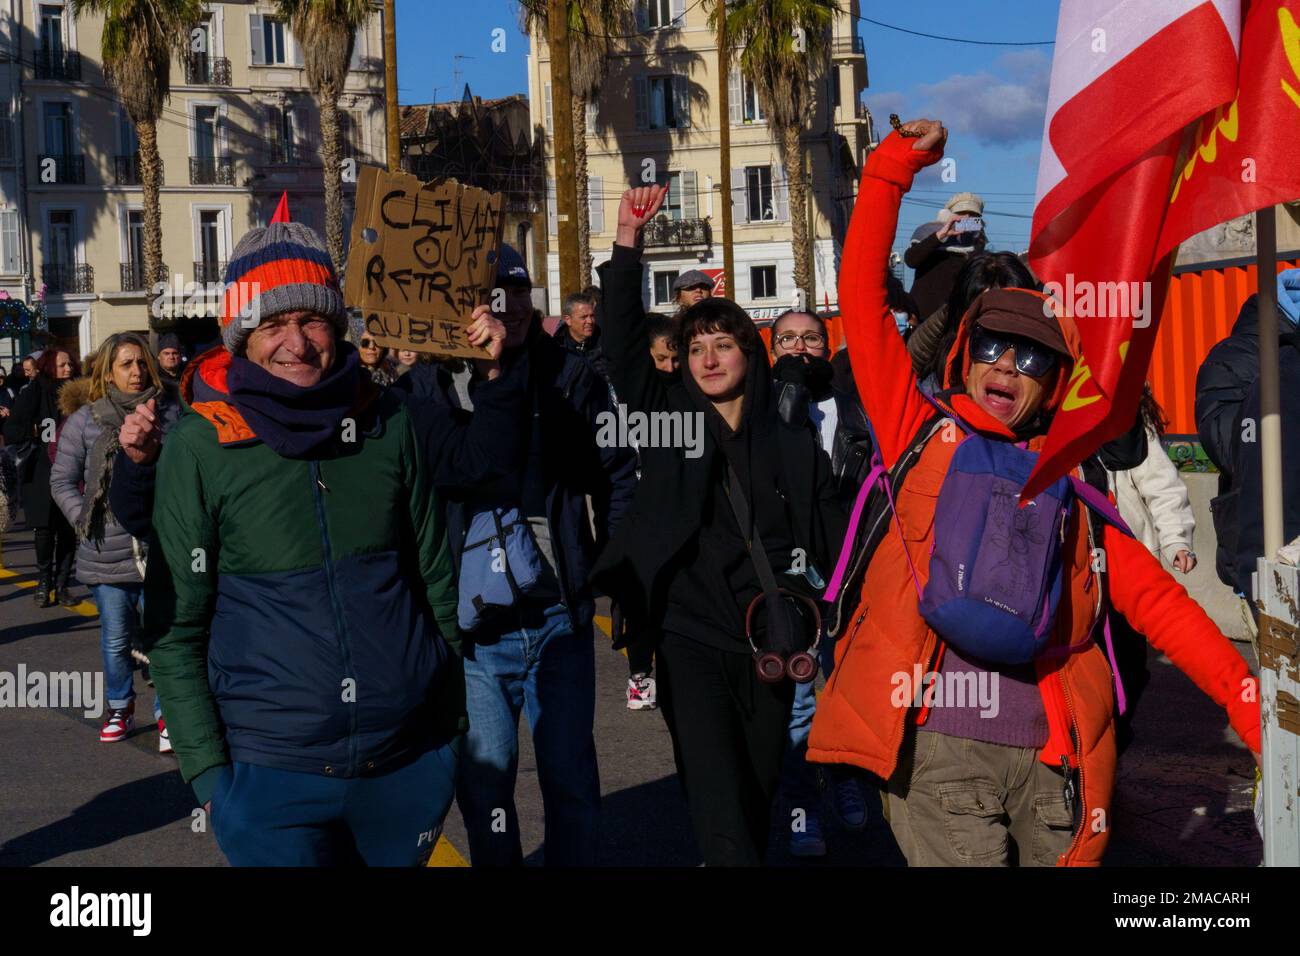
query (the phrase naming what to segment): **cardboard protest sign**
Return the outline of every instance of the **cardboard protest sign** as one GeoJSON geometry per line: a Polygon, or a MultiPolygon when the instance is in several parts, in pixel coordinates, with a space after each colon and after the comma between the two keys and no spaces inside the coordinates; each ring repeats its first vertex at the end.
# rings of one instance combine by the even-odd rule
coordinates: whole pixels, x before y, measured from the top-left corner
{"type": "Polygon", "coordinates": [[[412,175],[365,166],[360,171],[344,288],[346,305],[361,310],[366,332],[382,346],[464,357],[486,357],[486,351],[470,345],[466,333],[474,308],[487,301],[495,281],[502,226],[502,197],[449,179],[423,183],[412,175]]]}

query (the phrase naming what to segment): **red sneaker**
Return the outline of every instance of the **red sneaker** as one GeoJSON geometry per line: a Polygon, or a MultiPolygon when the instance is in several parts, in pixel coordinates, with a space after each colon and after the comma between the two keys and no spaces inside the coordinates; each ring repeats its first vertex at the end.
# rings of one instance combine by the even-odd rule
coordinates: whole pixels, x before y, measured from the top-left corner
{"type": "Polygon", "coordinates": [[[101,729],[100,742],[115,742],[125,739],[134,728],[134,702],[130,702],[126,708],[110,710],[107,718],[101,729]]]}
{"type": "Polygon", "coordinates": [[[158,720],[159,742],[159,753],[172,753],[172,747],[164,719],[161,716],[158,720]]]}

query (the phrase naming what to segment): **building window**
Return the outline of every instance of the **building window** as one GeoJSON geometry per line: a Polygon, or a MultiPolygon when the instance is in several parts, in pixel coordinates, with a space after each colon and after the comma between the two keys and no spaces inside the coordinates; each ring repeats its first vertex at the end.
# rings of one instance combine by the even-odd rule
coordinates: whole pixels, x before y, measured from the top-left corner
{"type": "Polygon", "coordinates": [[[679,220],[683,218],[683,203],[682,172],[660,172],[656,178],[657,185],[667,185],[668,193],[664,200],[659,213],[665,215],[672,220],[679,220]]]}
{"type": "Polygon", "coordinates": [[[19,213],[17,209],[0,210],[0,270],[7,274],[17,274],[22,272],[22,257],[19,226],[19,213]]]}
{"type": "Polygon", "coordinates": [[[270,131],[269,140],[271,148],[271,162],[277,164],[293,164],[297,162],[299,153],[298,132],[300,118],[292,105],[287,105],[282,109],[274,106],[270,108],[270,131]]]}
{"type": "Polygon", "coordinates": [[[144,222],[142,209],[128,209],[126,213],[126,262],[138,267],[143,264],[143,240],[144,222]]]}
{"type": "Polygon", "coordinates": [[[195,158],[206,160],[215,160],[216,156],[218,110],[217,106],[196,106],[194,112],[195,134],[195,158]]]}
{"type": "Polygon", "coordinates": [[[208,283],[221,281],[225,265],[221,260],[222,213],[218,210],[199,210],[198,215],[198,259],[195,264],[196,281],[208,283]]]}
{"type": "Polygon", "coordinates": [[[63,7],[59,5],[40,5],[40,49],[52,60],[58,59],[62,55],[64,48],[64,38],[63,7]]]}
{"type": "Polygon", "coordinates": [[[75,211],[70,209],[49,210],[48,217],[47,244],[44,257],[46,265],[58,268],[70,268],[76,262],[75,211]]]}
{"type": "Polygon", "coordinates": [[[270,17],[262,17],[262,32],[264,63],[268,65],[282,65],[287,63],[286,50],[285,25],[283,21],[270,17]]]}
{"type": "Polygon", "coordinates": [[[777,294],[776,267],[772,265],[751,267],[751,295],[752,299],[775,298],[777,294]]]}
{"type": "Polygon", "coordinates": [[[62,158],[72,155],[74,151],[73,119],[71,104],[64,102],[44,103],[43,117],[44,121],[44,136],[46,155],[54,156],[62,158]]]}
{"type": "Polygon", "coordinates": [[[749,221],[775,220],[776,216],[772,183],[772,170],[770,166],[752,166],[745,169],[747,211],[749,221]]]}
{"type": "Polygon", "coordinates": [[[15,159],[14,150],[13,123],[9,102],[0,103],[0,162],[11,162],[15,159]]]}
{"type": "Polygon", "coordinates": [[[686,76],[638,77],[636,83],[636,111],[638,128],[647,129],[685,128],[690,126],[689,86],[686,76]]]}
{"type": "Polygon", "coordinates": [[[673,298],[672,285],[679,275],[679,271],[654,271],[654,305],[667,305],[672,303],[673,298]]]}
{"type": "Polygon", "coordinates": [[[767,118],[759,100],[754,83],[737,68],[731,71],[729,79],[729,100],[730,122],[734,125],[765,123],[767,118]]]}
{"type": "Polygon", "coordinates": [[[342,143],[343,156],[354,160],[358,163],[364,162],[366,158],[363,131],[363,115],[360,111],[350,110],[340,110],[339,115],[342,143]]]}
{"type": "Polygon", "coordinates": [[[638,30],[663,29],[682,25],[685,11],[685,0],[635,0],[636,4],[635,8],[638,30]]]}

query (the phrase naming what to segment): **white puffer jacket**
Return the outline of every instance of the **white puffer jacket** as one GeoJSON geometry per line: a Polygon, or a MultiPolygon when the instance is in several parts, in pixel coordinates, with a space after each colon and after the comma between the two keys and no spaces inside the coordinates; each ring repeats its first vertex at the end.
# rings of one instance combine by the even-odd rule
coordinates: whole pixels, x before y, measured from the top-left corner
{"type": "Polygon", "coordinates": [[[1164,450],[1157,435],[1148,430],[1148,455],[1141,464],[1129,470],[1108,473],[1119,511],[1137,538],[1157,557],[1169,564],[1180,550],[1192,551],[1195,521],[1186,487],[1176,468],[1164,450]]]}

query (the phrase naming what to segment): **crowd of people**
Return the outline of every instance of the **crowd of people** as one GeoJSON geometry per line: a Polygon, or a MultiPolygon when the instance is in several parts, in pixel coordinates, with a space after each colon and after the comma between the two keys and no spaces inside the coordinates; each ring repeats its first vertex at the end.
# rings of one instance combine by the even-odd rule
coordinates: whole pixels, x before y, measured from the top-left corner
{"type": "MultiPolygon", "coordinates": [[[[610,599],[613,646],[628,655],[627,707],[663,714],[699,853],[707,865],[761,865],[778,803],[798,809],[786,838],[795,856],[827,853],[821,794],[839,826],[859,830],[880,806],[909,865],[1097,865],[1105,851],[1118,754],[1128,741],[1150,641],[1215,701],[1258,760],[1260,717],[1245,661],[1172,575],[1196,566],[1188,493],[1159,443],[1165,420],[1148,391],[1134,425],[1025,508],[1013,506],[1079,358],[1079,334],[1018,256],[986,250],[980,197],[961,192],[911,242],[909,291],[887,269],[901,202],[917,172],[941,159],[947,130],[921,119],[888,136],[867,160],[839,271],[844,349],[836,351],[823,316],[790,309],[767,336],[700,271],[677,277],[673,315],[647,312],[640,235],[666,198],[663,186],[633,187],[621,197],[614,248],[592,287],[564,298],[560,324],[546,332],[523,257],[504,245],[495,265],[504,308],[475,308],[466,333],[482,357],[452,360],[382,347],[349,312],[323,239],[304,224],[277,221],[243,236],[225,281],[260,278],[260,322],[251,328],[228,303],[219,343],[186,362],[175,336],[110,335],[82,369],[70,351],[50,346],[0,383],[4,488],[35,534],[38,606],[70,603],[71,574],[90,589],[99,613],[109,709],[99,739],[117,743],[133,731],[136,667],[155,684],[159,741],[208,813],[220,848],[233,865],[418,865],[429,858],[453,799],[463,815],[473,866],[520,865],[522,850],[515,800],[521,714],[529,722],[542,794],[547,865],[594,865],[600,843],[600,786],[594,733],[597,599],[610,599]],[[704,453],[654,442],[625,446],[600,439],[602,417],[617,411],[700,421],[704,453]],[[995,696],[938,694],[950,687],[993,688],[995,696]]],[[[1221,574],[1239,590],[1262,545],[1247,514],[1258,503],[1258,467],[1238,436],[1258,400],[1242,318],[1202,373],[1232,380],[1200,386],[1219,443],[1207,442],[1242,534],[1217,525],[1221,574]]],[[[1300,315],[1298,285],[1289,279],[1279,306],[1300,315]]]]}

